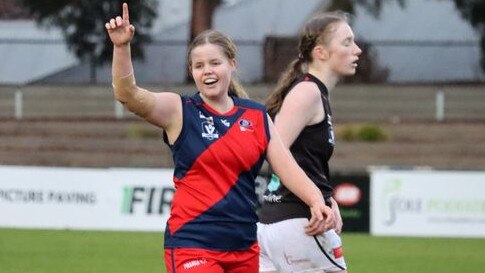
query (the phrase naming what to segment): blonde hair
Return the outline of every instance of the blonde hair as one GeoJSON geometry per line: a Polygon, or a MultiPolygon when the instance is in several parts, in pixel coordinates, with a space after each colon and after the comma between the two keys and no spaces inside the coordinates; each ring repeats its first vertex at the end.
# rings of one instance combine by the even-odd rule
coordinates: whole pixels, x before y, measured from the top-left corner
{"type": "Polygon", "coordinates": [[[291,86],[300,75],[306,73],[306,64],[313,62],[312,51],[315,46],[319,44],[328,44],[331,38],[331,34],[335,31],[334,24],[341,22],[349,22],[348,16],[345,12],[338,11],[319,14],[310,19],[304,26],[300,34],[299,39],[298,51],[299,53],[298,57],[290,63],[279,79],[276,87],[267,100],[266,105],[268,113],[272,116],[276,115],[280,109],[284,99],[290,90],[291,86]]]}
{"type": "MultiPolygon", "coordinates": [[[[235,45],[231,39],[227,36],[219,31],[213,30],[206,30],[199,34],[194,39],[190,44],[187,51],[187,57],[189,68],[192,64],[191,57],[192,50],[198,46],[206,44],[213,44],[219,46],[223,51],[225,55],[228,59],[236,59],[237,50],[235,45]]],[[[247,93],[239,82],[233,78],[231,78],[229,89],[229,94],[238,97],[243,98],[247,98],[249,97],[247,93]]]]}

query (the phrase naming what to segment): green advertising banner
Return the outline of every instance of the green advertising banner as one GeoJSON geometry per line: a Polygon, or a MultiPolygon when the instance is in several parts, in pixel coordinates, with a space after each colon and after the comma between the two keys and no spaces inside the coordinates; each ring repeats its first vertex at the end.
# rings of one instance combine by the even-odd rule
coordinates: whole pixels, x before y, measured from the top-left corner
{"type": "Polygon", "coordinates": [[[369,223],[370,216],[369,177],[368,173],[362,174],[343,174],[337,173],[332,175],[331,179],[334,190],[334,198],[338,203],[341,215],[343,219],[343,231],[365,232],[369,232],[370,228],[369,223]]]}

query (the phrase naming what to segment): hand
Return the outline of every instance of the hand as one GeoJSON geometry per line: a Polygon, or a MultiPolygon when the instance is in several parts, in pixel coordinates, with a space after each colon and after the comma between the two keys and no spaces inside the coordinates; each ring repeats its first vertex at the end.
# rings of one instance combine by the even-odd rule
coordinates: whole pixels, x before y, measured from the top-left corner
{"type": "Polygon", "coordinates": [[[338,203],[333,199],[335,198],[330,198],[332,205],[332,210],[333,210],[336,221],[335,227],[334,229],[337,234],[340,234],[342,230],[343,225],[343,221],[340,213],[338,203]]]}
{"type": "Polygon", "coordinates": [[[310,208],[311,213],[311,217],[307,226],[305,226],[305,230],[306,234],[311,235],[315,235],[320,234],[331,229],[335,228],[336,223],[335,219],[335,215],[330,207],[326,206],[324,202],[313,205],[310,208]]]}
{"type": "Polygon", "coordinates": [[[132,39],[134,35],[135,30],[134,26],[130,24],[129,17],[129,12],[127,3],[123,3],[123,12],[122,17],[118,16],[115,18],[111,18],[110,21],[105,24],[105,27],[112,42],[114,46],[123,46],[129,44],[132,39]]]}
{"type": "Polygon", "coordinates": [[[342,232],[343,222],[341,217],[339,213],[338,215],[339,216],[335,215],[336,221],[335,227],[334,229],[337,234],[340,234],[342,232]]]}

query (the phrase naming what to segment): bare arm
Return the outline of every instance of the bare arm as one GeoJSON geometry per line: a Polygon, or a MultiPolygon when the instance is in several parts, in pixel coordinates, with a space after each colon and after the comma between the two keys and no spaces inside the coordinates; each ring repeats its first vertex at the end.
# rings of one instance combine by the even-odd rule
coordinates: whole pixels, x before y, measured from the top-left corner
{"type": "Polygon", "coordinates": [[[123,12],[122,17],[118,16],[105,24],[106,29],[110,38],[113,43],[113,58],[112,71],[114,92],[116,99],[123,103],[130,111],[152,123],[167,130],[169,137],[177,135],[181,127],[181,117],[182,113],[180,97],[176,94],[172,93],[154,93],[139,87],[136,84],[131,56],[131,50],[130,43],[134,35],[135,30],[134,26],[130,24],[128,5],[123,2],[123,12]]]}
{"type": "Polygon", "coordinates": [[[311,214],[312,216],[306,230],[307,233],[313,235],[321,233],[333,227],[334,225],[334,215],[331,209],[327,206],[325,204],[323,196],[320,191],[312,181],[310,180],[299,166],[291,155],[289,151],[283,144],[271,121],[269,123],[271,138],[268,147],[267,158],[273,170],[280,178],[284,185],[310,207],[311,214]]]}
{"type": "MultiPolygon", "coordinates": [[[[319,90],[315,83],[311,82],[301,82],[294,87],[287,95],[280,110],[275,119],[275,129],[280,136],[285,149],[289,149],[298,136],[304,128],[306,126],[320,122],[324,117],[324,109],[323,109],[319,90]]],[[[288,183],[297,182],[296,176],[292,175],[287,178],[282,177],[278,174],[281,180],[289,190],[293,192],[293,190],[288,187],[288,183]]],[[[319,229],[319,233],[325,231],[332,227],[334,221],[328,218],[328,223],[324,230],[319,229]]],[[[320,191],[312,181],[310,181],[312,187],[321,195],[320,191]]],[[[329,208],[328,207],[324,209],[328,212],[329,208]]],[[[336,216],[334,212],[332,212],[333,216],[336,216]]]]}
{"type": "Polygon", "coordinates": [[[325,115],[320,96],[320,92],[316,84],[312,82],[301,82],[294,87],[286,96],[280,110],[276,115],[274,124],[284,144],[289,149],[293,143],[304,128],[306,126],[317,123],[323,120],[325,115]]]}

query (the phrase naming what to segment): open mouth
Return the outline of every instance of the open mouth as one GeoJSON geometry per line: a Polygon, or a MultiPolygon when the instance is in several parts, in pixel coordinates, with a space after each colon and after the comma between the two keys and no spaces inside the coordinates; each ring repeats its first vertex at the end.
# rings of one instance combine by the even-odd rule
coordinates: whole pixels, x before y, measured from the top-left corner
{"type": "Polygon", "coordinates": [[[214,78],[209,78],[207,79],[206,79],[202,82],[206,85],[213,85],[218,82],[218,80],[214,78]]]}

